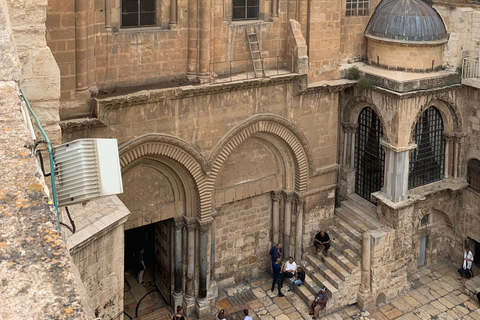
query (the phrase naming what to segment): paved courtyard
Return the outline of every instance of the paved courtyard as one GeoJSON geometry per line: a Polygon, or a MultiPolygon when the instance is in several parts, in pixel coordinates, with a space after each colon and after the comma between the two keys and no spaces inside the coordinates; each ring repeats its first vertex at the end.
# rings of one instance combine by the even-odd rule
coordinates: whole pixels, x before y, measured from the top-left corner
{"type": "MultiPolygon", "coordinates": [[[[321,314],[318,319],[327,320],[358,319],[367,320],[371,319],[380,320],[396,319],[401,320],[421,320],[434,319],[451,320],[455,319],[480,320],[480,304],[473,298],[466,294],[464,280],[459,280],[455,265],[448,262],[442,262],[411,275],[409,279],[412,286],[410,290],[404,294],[383,305],[364,312],[360,311],[355,305],[344,308],[331,313],[321,314]]],[[[243,309],[249,309],[252,319],[271,320],[292,320],[311,319],[307,305],[298,295],[292,292],[287,292],[288,288],[285,282],[283,289],[284,297],[277,297],[275,290],[272,294],[270,290],[271,283],[270,279],[260,279],[247,284],[238,284],[219,293],[219,298],[216,305],[218,309],[225,309],[228,320],[243,320],[243,309]]],[[[145,319],[171,319],[171,315],[167,316],[163,317],[145,317],[145,319]]],[[[210,319],[215,319],[214,314],[210,319]]]]}

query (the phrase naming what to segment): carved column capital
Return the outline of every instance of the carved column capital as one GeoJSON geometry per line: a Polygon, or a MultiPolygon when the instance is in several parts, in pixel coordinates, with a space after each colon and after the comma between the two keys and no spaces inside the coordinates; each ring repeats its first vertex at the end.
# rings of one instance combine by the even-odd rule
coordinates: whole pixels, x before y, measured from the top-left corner
{"type": "Polygon", "coordinates": [[[272,191],[271,194],[272,201],[277,201],[277,202],[282,200],[282,192],[280,191],[272,191]]]}
{"type": "Polygon", "coordinates": [[[200,230],[200,233],[207,233],[210,229],[211,226],[214,221],[214,219],[210,217],[210,218],[205,219],[200,221],[199,219],[198,222],[198,226],[200,230]]]}
{"type": "Polygon", "coordinates": [[[358,128],[358,124],[350,123],[342,123],[342,127],[345,133],[349,133],[356,132],[358,128]]]}
{"type": "Polygon", "coordinates": [[[178,229],[183,229],[183,228],[185,225],[185,220],[183,216],[177,216],[179,217],[174,217],[174,219],[175,229],[180,230],[178,229]]]}
{"type": "Polygon", "coordinates": [[[188,231],[192,231],[196,230],[198,226],[197,223],[197,219],[194,217],[185,217],[185,224],[186,226],[188,231]]]}
{"type": "Polygon", "coordinates": [[[283,192],[283,200],[284,198],[286,202],[292,202],[294,200],[295,194],[293,191],[289,191],[285,190],[283,192]]]}

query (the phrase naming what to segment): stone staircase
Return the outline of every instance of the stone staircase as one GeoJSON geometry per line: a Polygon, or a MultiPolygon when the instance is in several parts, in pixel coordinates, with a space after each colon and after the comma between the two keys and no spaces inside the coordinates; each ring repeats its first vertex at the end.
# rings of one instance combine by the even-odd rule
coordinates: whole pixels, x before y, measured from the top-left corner
{"type": "Polygon", "coordinates": [[[376,206],[357,195],[351,195],[346,201],[342,202],[340,207],[335,209],[335,223],[327,229],[332,243],[327,256],[324,256],[321,252],[317,253],[313,245],[307,250],[300,264],[306,272],[306,279],[305,284],[299,287],[295,285],[295,292],[306,302],[312,299],[322,286],[327,286],[330,298],[325,311],[327,313],[344,306],[356,303],[361,279],[361,269],[362,235],[365,231],[377,229],[384,226],[375,219],[376,206]]]}

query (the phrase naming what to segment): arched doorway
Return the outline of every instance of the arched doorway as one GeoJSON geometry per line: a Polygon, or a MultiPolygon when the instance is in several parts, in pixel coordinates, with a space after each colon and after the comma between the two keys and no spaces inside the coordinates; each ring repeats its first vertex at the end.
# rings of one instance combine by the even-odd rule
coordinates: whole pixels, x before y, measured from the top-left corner
{"type": "Polygon", "coordinates": [[[381,190],[384,180],[384,169],[385,153],[380,144],[380,140],[383,135],[383,129],[380,120],[374,110],[370,107],[365,107],[360,113],[358,119],[358,130],[355,139],[355,166],[356,170],[355,187],[355,192],[362,197],[371,202],[371,193],[381,190]]]}

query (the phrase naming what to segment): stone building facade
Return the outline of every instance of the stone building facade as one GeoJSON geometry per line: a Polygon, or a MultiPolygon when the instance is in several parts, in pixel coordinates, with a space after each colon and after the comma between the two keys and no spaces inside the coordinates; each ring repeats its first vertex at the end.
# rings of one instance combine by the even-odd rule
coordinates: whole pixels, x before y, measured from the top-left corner
{"type": "Polygon", "coordinates": [[[476,160],[480,159],[477,137],[480,131],[479,90],[478,79],[461,79],[471,67],[462,66],[465,57],[478,56],[480,6],[466,2],[434,3],[432,7],[418,0],[353,1],[257,0],[251,9],[228,0],[145,0],[146,7],[134,9],[121,0],[49,0],[47,6],[38,10],[46,13],[46,49],[31,51],[32,56],[51,51],[57,64],[49,70],[51,58],[36,60],[41,80],[51,80],[50,90],[26,91],[35,109],[48,111],[43,121],[54,129],[60,127],[62,143],[82,138],[117,138],[125,192],[109,202],[100,202],[73,209],[75,219],[83,222],[77,233],[68,236],[67,244],[98,318],[121,317],[122,302],[124,234],[129,230],[155,225],[155,283],[170,306],[184,305],[188,318],[202,318],[210,314],[219,288],[258,276],[269,269],[268,248],[282,241],[287,256],[292,256],[307,269],[308,283],[297,292],[306,299],[321,285],[328,285],[331,296],[327,311],[357,302],[363,309],[392,298],[408,288],[408,273],[446,258],[459,261],[466,242],[474,249],[480,243],[476,160]],[[310,253],[311,241],[319,229],[326,229],[336,238],[329,257],[319,257],[310,253]],[[260,76],[255,76],[248,33],[259,39],[263,68],[260,76]],[[412,18],[427,22],[410,28],[407,34],[398,33],[405,25],[392,24],[412,18]],[[388,19],[389,14],[403,15],[404,19],[388,19]],[[383,24],[384,34],[375,29],[383,24]]]}

